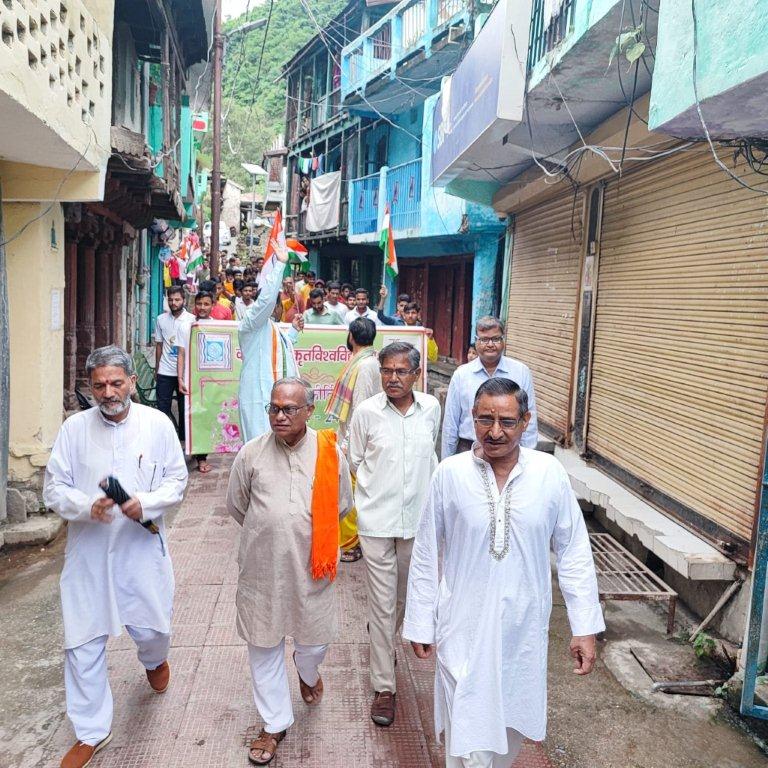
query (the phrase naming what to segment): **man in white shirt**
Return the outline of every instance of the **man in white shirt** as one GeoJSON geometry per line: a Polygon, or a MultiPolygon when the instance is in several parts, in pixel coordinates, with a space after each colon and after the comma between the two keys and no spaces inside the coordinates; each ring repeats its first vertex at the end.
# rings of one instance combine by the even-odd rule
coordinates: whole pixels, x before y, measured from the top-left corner
{"type": "Polygon", "coordinates": [[[178,387],[177,369],[178,343],[184,325],[189,326],[194,322],[195,316],[184,308],[185,298],[182,286],[171,286],[165,291],[169,310],[157,316],[155,330],[156,353],[155,358],[155,366],[157,409],[172,419],[172,399],[176,396],[179,417],[177,428],[179,439],[183,442],[185,438],[185,399],[178,387]]]}
{"type": "Polygon", "coordinates": [[[134,640],[152,690],[164,693],[171,677],[168,663],[174,584],[172,566],[165,542],[164,514],[181,502],[188,477],[184,457],[171,422],[157,410],[130,401],[137,381],[131,357],[121,349],[111,346],[94,350],[87,359],[86,370],[97,407],[69,416],[59,431],[45,472],[44,503],[68,522],[66,554],[60,585],[64,630],[64,672],[67,713],[78,740],[62,761],[61,768],[83,768],[111,739],[113,701],[107,674],[106,646],[108,637],[121,635],[123,626],[134,640]],[[106,497],[98,483],[113,475],[131,498],[119,506],[106,497]]]}
{"type": "Polygon", "coordinates": [[[327,293],[325,304],[330,312],[334,312],[343,320],[348,311],[347,306],[340,300],[341,284],[337,281],[329,281],[326,287],[327,293]]]}
{"type": "Polygon", "coordinates": [[[435,448],[440,422],[440,405],[435,397],[412,389],[421,375],[420,352],[406,342],[394,342],[378,353],[383,391],[360,404],[352,418],[349,434],[349,464],[356,478],[355,501],[358,518],[358,532],[365,562],[370,646],[370,676],[374,697],[371,708],[371,718],[378,726],[389,726],[394,722],[396,686],[395,671],[395,637],[401,626],[404,614],[408,572],[413,543],[432,474],[437,466],[435,448]]]}
{"type": "Polygon", "coordinates": [[[366,318],[372,320],[376,325],[380,325],[377,312],[369,307],[369,294],[367,290],[363,288],[358,288],[355,292],[355,307],[347,312],[344,321],[348,327],[355,319],[362,318],[366,318]]]}
{"type": "Polygon", "coordinates": [[[475,395],[479,386],[490,378],[497,377],[514,380],[527,394],[530,417],[521,442],[522,447],[536,448],[538,440],[538,427],[535,395],[532,375],[528,367],[520,361],[504,356],[504,324],[496,317],[482,317],[477,322],[475,344],[478,358],[458,367],[451,378],[445,404],[445,411],[442,431],[441,460],[456,453],[470,450],[475,435],[472,411],[475,395]]]}
{"type": "Polygon", "coordinates": [[[556,556],[559,587],[564,597],[573,636],[569,645],[576,675],[589,675],[595,662],[595,634],[604,630],[591,547],[582,513],[563,466],[553,456],[520,446],[530,418],[525,390],[507,378],[490,378],[477,389],[473,412],[477,440],[470,451],[446,458],[435,471],[413,548],[403,633],[420,659],[436,654],[435,697],[435,732],[445,731],[446,768],[508,768],[514,763],[524,737],[539,741],[545,738],[548,627],[552,604],[550,548],[556,556]]]}
{"type": "Polygon", "coordinates": [[[243,320],[249,307],[253,304],[258,293],[258,289],[255,283],[251,282],[247,282],[243,286],[240,296],[235,299],[235,318],[238,322],[243,320]]]}

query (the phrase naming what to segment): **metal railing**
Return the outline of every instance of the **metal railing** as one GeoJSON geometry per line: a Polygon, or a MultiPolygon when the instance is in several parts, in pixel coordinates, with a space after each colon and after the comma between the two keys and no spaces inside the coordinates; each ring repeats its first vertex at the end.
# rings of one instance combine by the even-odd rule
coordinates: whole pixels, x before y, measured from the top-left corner
{"type": "Polygon", "coordinates": [[[388,169],[386,182],[387,196],[387,203],[390,209],[390,219],[394,230],[417,229],[420,225],[421,199],[421,176],[422,162],[420,158],[388,169]]]}
{"type": "Polygon", "coordinates": [[[529,72],[547,53],[555,48],[570,32],[573,24],[575,12],[576,0],[561,0],[559,11],[549,19],[545,19],[545,0],[534,0],[531,17],[530,40],[528,55],[527,68],[529,72]]]}
{"type": "Polygon", "coordinates": [[[421,0],[405,9],[402,13],[402,46],[404,51],[408,50],[420,41],[426,29],[426,5],[425,0],[421,0]]]}
{"type": "Polygon", "coordinates": [[[450,20],[454,16],[461,12],[464,8],[465,4],[464,0],[438,0],[437,15],[437,22],[438,26],[443,24],[450,20]]]}
{"type": "Polygon", "coordinates": [[[378,227],[379,189],[380,173],[377,173],[351,180],[349,198],[349,231],[352,235],[374,233],[378,227]]]}
{"type": "Polygon", "coordinates": [[[404,0],[343,49],[341,60],[343,97],[379,75],[389,67],[394,65],[418,46],[428,44],[429,29],[444,31],[444,26],[457,17],[469,12],[471,4],[469,0],[404,0]]]}

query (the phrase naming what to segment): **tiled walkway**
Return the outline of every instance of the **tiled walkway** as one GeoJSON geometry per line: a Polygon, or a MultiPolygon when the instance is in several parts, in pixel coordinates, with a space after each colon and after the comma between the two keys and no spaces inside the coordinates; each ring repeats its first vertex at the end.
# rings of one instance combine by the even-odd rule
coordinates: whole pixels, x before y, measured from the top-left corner
{"type": "MultiPolygon", "coordinates": [[[[235,561],[239,529],[223,507],[230,460],[213,459],[214,471],[205,477],[193,472],[185,503],[176,517],[168,538],[177,581],[171,661],[172,676],[169,691],[160,697],[151,692],[127,634],[109,643],[109,668],[115,702],[114,737],[112,744],[95,758],[91,768],[230,768],[247,765],[246,745],[261,725],[251,697],[245,645],[236,634],[234,601],[237,570],[235,561]]],[[[396,724],[388,729],[377,728],[367,715],[370,703],[363,564],[342,564],[338,584],[339,606],[342,617],[339,642],[331,647],[322,670],[326,693],[319,708],[308,708],[299,697],[296,675],[290,676],[296,719],[272,764],[276,768],[383,768],[444,766],[443,750],[435,741],[432,725],[432,664],[418,661],[406,645],[399,652],[396,724]]],[[[56,766],[74,738],[66,719],[48,743],[42,766],[56,766]]],[[[540,745],[527,744],[514,768],[549,768],[550,764],[540,745]]]]}

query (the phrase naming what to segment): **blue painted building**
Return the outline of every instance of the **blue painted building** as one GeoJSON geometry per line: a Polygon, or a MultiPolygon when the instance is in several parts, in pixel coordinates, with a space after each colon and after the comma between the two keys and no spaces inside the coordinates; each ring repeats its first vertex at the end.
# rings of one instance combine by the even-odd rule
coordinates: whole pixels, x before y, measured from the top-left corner
{"type": "Polygon", "coordinates": [[[390,285],[391,297],[404,291],[421,303],[425,322],[434,328],[441,354],[463,361],[474,319],[499,310],[505,220],[486,205],[453,197],[432,185],[432,128],[441,79],[454,69],[472,38],[475,20],[473,4],[459,0],[406,0],[395,5],[367,7],[361,2],[352,3],[327,27],[340,46],[329,50],[318,36],[285,67],[288,84],[288,126],[289,167],[288,226],[306,243],[321,274],[364,285],[376,295],[382,279],[383,258],[377,242],[385,210],[389,206],[401,273],[395,285],[390,285]],[[314,176],[301,173],[301,160],[322,155],[324,171],[342,170],[340,218],[336,232],[310,233],[301,225],[303,192],[311,189],[314,176]],[[337,111],[313,124],[313,110],[328,101],[337,111]]]}

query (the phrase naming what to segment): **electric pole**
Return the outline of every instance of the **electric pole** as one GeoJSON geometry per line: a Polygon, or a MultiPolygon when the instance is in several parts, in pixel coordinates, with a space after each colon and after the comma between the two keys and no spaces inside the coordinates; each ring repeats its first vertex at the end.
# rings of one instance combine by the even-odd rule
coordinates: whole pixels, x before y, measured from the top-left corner
{"type": "Polygon", "coordinates": [[[219,232],[221,216],[221,140],[222,76],[224,40],[221,27],[222,21],[222,0],[216,0],[213,30],[214,43],[213,48],[213,155],[211,181],[211,224],[210,247],[210,266],[211,278],[215,279],[219,273],[219,232]]]}

